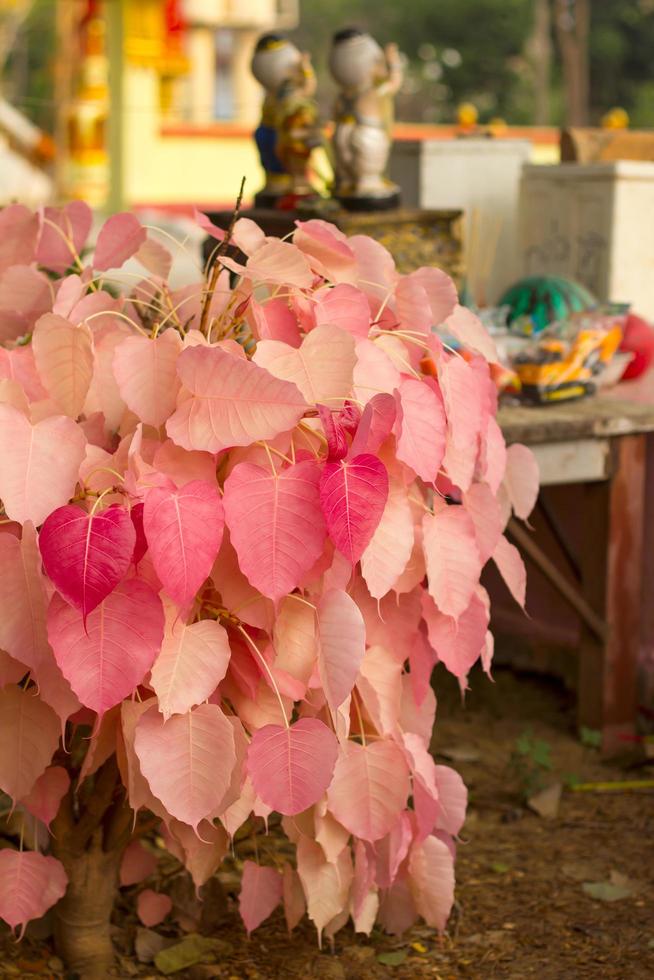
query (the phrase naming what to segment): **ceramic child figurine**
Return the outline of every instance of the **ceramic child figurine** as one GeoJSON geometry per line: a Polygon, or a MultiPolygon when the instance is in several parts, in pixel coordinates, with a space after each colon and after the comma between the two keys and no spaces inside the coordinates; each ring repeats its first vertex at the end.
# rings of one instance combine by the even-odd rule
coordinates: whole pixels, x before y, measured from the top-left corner
{"type": "Polygon", "coordinates": [[[318,121],[317,105],[314,100],[316,82],[309,55],[301,53],[295,45],[282,35],[269,33],[262,36],[257,43],[251,64],[252,72],[265,91],[265,96],[260,124],[254,134],[261,162],[266,175],[265,185],[255,197],[255,205],[262,207],[294,206],[297,200],[314,194],[309,177],[309,164],[312,150],[322,142],[318,121]]]}
{"type": "Polygon", "coordinates": [[[336,179],[335,194],[342,205],[352,210],[378,210],[397,206],[399,202],[399,188],[384,176],[390,150],[394,97],[401,86],[403,78],[401,59],[396,45],[390,43],[384,51],[370,34],[355,28],[348,28],[334,34],[329,60],[330,71],[340,89],[335,106],[335,130],[333,140],[336,179]]]}

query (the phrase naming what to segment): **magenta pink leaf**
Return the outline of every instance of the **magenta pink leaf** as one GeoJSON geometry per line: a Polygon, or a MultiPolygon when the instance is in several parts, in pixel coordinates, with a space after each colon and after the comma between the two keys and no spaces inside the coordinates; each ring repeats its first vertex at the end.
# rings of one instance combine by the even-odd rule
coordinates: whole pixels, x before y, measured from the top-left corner
{"type": "Polygon", "coordinates": [[[409,791],[409,773],[403,752],[392,740],[377,740],[365,746],[349,741],[343,747],[337,761],[332,782],[328,791],[328,804],[331,812],[352,834],[366,841],[376,841],[389,832],[406,804],[409,791]]]}
{"type": "Polygon", "coordinates": [[[327,702],[333,710],[337,710],[351,692],[364,656],[366,632],[363,617],[356,603],[344,590],[329,590],[322,598],[318,607],[318,658],[319,674],[327,702]]]}
{"type": "Polygon", "coordinates": [[[49,828],[51,822],[57,815],[61,801],[68,790],[71,781],[67,771],[62,766],[49,766],[36,781],[29,794],[20,801],[27,810],[49,828]]]}
{"type": "Polygon", "coordinates": [[[239,904],[239,911],[247,931],[248,935],[269,917],[282,900],[282,878],[278,871],[272,867],[261,866],[253,861],[246,860],[243,866],[239,904]]]}
{"type": "Polygon", "coordinates": [[[322,722],[314,718],[303,718],[288,728],[278,725],[267,725],[255,732],[248,751],[247,768],[256,792],[265,803],[282,814],[291,815],[300,813],[318,801],[327,788],[331,780],[338,751],[338,743],[335,736],[322,722]]]}
{"type": "Polygon", "coordinates": [[[46,520],[39,535],[39,546],[45,570],[61,595],[73,606],[81,612],[84,620],[123,579],[131,563],[136,541],[136,533],[128,511],[116,505],[95,514],[89,514],[73,504],[56,509],[46,520]]]}
{"type": "Polygon", "coordinates": [[[326,533],[319,495],[320,470],[316,462],[304,461],[275,472],[249,463],[238,463],[224,484],[225,519],[230,531],[230,539],[237,553],[240,567],[252,585],[275,602],[294,590],[322,553],[326,533]]]}
{"type": "Polygon", "coordinates": [[[344,458],[348,452],[348,445],[345,428],[332,411],[326,405],[318,404],[317,406],[324,433],[327,440],[328,452],[328,460],[338,460],[344,458]]]}
{"type": "Polygon", "coordinates": [[[121,887],[125,887],[139,883],[154,873],[157,867],[157,861],[154,855],[144,847],[141,841],[137,839],[130,842],[124,852],[120,867],[119,879],[121,887]]]}
{"type": "Polygon", "coordinates": [[[146,496],[143,520],[145,534],[157,574],[167,593],[182,609],[186,608],[201,585],[209,575],[222,541],[224,522],[223,505],[216,485],[197,479],[176,490],[159,487],[152,488],[146,496]]]}
{"type": "Polygon", "coordinates": [[[7,516],[21,523],[30,520],[36,526],[40,525],[52,510],[68,502],[74,491],[85,450],[86,442],[83,432],[71,419],[63,416],[50,416],[33,425],[18,409],[6,404],[0,404],[0,457],[3,461],[0,471],[0,494],[7,516]]]}
{"type": "Polygon", "coordinates": [[[135,532],[135,542],[132,560],[135,566],[137,566],[148,550],[148,545],[144,530],[143,521],[144,503],[137,503],[132,506],[130,512],[130,516],[135,532]]]}
{"type": "Polygon", "coordinates": [[[166,424],[167,434],[179,445],[188,450],[202,450],[213,453],[235,446],[247,446],[258,440],[272,438],[291,429],[301,418],[307,406],[296,385],[276,378],[266,370],[221,348],[192,347],[182,352],[178,360],[178,374],[185,387],[193,396],[182,402],[166,424]]]}
{"type": "Polygon", "coordinates": [[[355,456],[361,453],[376,453],[392,431],[396,416],[396,402],[393,395],[385,393],[380,393],[373,396],[366,405],[363,412],[352,443],[350,455],[355,456]]]}
{"type": "Polygon", "coordinates": [[[358,562],[369,543],[381,519],[388,495],[389,487],[388,475],[384,464],[375,456],[366,453],[359,455],[348,461],[340,460],[326,463],[320,482],[320,500],[330,537],[336,546],[352,564],[358,562]]]}
{"type": "Polygon", "coordinates": [[[48,610],[48,635],[58,665],[81,703],[102,714],[133,692],[151,667],[160,648],[163,637],[164,615],[160,599],[151,587],[137,578],[122,581],[89,615],[85,625],[82,615],[55,593],[48,610]]]}
{"type": "Polygon", "coordinates": [[[395,424],[395,430],[397,442],[397,458],[411,467],[416,474],[428,484],[436,480],[445,453],[447,429],[447,422],[442,398],[438,389],[427,381],[419,381],[411,378],[402,381],[396,393],[397,405],[397,416],[395,424]]]}
{"type": "Polygon", "coordinates": [[[172,910],[173,904],[171,897],[167,894],[155,892],[151,889],[145,889],[139,893],[137,900],[137,913],[140,921],[146,928],[151,928],[161,923],[172,910]]]}
{"type": "Polygon", "coordinates": [[[462,506],[450,505],[439,508],[433,516],[427,514],[423,519],[423,545],[426,561],[429,592],[442,612],[457,619],[469,605],[481,571],[481,560],[477,546],[474,526],[471,517],[462,506]]]}
{"type": "Polygon", "coordinates": [[[0,788],[16,802],[28,796],[39,778],[45,771],[59,743],[60,724],[53,710],[36,695],[33,689],[27,690],[9,684],[0,691],[0,788]]]}
{"type": "Polygon", "coordinates": [[[143,714],[136,725],[134,743],[141,770],[154,796],[161,801],[170,815],[194,828],[203,820],[216,811],[229,786],[236,758],[235,752],[234,729],[220,708],[213,704],[202,704],[183,714],[175,715],[165,721],[155,705],[143,714]]]}
{"type": "Polygon", "coordinates": [[[132,257],[147,240],[147,233],[135,216],[128,212],[122,212],[109,217],[99,232],[94,254],[93,264],[96,269],[104,271],[109,269],[121,267],[127,260],[132,257]]]}
{"type": "Polygon", "coordinates": [[[25,926],[30,920],[40,918],[65,894],[68,880],[62,864],[56,859],[36,852],[20,851],[4,848],[0,853],[0,917],[13,929],[19,926],[25,926]]]}

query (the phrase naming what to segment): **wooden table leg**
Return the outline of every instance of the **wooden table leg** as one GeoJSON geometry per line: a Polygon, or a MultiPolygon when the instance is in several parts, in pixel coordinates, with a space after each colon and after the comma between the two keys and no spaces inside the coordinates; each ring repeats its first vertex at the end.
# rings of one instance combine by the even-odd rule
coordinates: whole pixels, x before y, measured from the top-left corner
{"type": "Polygon", "coordinates": [[[584,595],[595,611],[609,623],[608,638],[603,644],[585,630],[580,653],[579,700],[579,724],[602,731],[602,748],[609,753],[624,746],[618,735],[634,733],[637,707],[637,679],[642,640],[643,602],[648,599],[644,586],[651,591],[652,583],[644,583],[643,569],[646,520],[647,472],[647,435],[631,435],[614,439],[612,474],[609,481],[585,484],[582,503],[583,536],[584,544],[581,565],[584,595]]]}

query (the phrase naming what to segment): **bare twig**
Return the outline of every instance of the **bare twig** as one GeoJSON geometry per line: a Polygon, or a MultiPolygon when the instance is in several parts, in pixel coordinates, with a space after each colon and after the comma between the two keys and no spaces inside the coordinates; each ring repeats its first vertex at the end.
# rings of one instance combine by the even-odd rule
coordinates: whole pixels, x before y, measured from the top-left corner
{"type": "Polygon", "coordinates": [[[200,328],[200,333],[206,333],[206,327],[211,304],[211,300],[217,285],[221,270],[221,266],[218,260],[221,255],[224,254],[229,245],[235,224],[239,217],[245,184],[245,177],[243,177],[233,213],[225,237],[218,247],[215,253],[214,263],[211,272],[207,291],[204,297],[201,315],[200,328]]]}

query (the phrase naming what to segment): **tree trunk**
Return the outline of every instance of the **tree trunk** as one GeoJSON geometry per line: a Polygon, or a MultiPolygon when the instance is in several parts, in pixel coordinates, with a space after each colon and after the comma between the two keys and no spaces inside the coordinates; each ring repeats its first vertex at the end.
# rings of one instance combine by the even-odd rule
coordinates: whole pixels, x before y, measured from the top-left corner
{"type": "Polygon", "coordinates": [[[550,121],[550,100],[552,49],[551,32],[550,0],[534,0],[534,12],[533,29],[527,47],[534,73],[534,124],[539,125],[548,125],[550,121]]]}
{"type": "Polygon", "coordinates": [[[589,106],[589,66],[588,43],[590,23],[590,0],[555,0],[555,13],[556,29],[562,62],[566,104],[566,122],[568,126],[584,126],[588,124],[589,106]]]}
{"type": "Polygon", "coordinates": [[[81,853],[74,847],[66,847],[72,842],[53,840],[53,852],[65,867],[69,882],[66,894],[54,910],[56,951],[71,972],[77,973],[84,980],[106,980],[114,963],[114,952],[110,934],[110,920],[118,888],[118,875],[123,848],[105,851],[102,845],[103,828],[97,828],[86,850],[81,853]]]}

